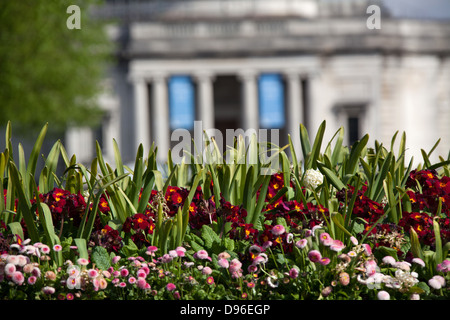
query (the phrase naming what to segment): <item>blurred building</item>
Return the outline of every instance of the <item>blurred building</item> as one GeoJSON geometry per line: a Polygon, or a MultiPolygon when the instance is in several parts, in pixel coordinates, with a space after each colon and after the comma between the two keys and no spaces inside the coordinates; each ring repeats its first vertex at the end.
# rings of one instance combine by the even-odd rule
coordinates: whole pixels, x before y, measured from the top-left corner
{"type": "Polygon", "coordinates": [[[194,121],[201,121],[202,129],[215,128],[223,132],[227,129],[280,129],[280,144],[286,144],[288,132],[300,152],[298,125],[304,123],[312,137],[323,120],[328,120],[325,141],[329,140],[340,127],[344,126],[348,145],[368,133],[372,144],[376,139],[389,148],[395,131],[406,131],[408,154],[421,162],[421,147],[428,152],[438,139],[443,138],[434,154],[447,157],[450,147],[450,21],[394,17],[382,1],[347,0],[159,0],[139,1],[111,0],[94,11],[98,18],[116,19],[108,32],[116,42],[118,62],[105,82],[107,89],[102,99],[106,114],[102,127],[97,130],[74,128],[67,133],[66,146],[80,160],[90,160],[94,155],[94,141],[99,140],[106,158],[113,160],[112,139],[116,140],[126,161],[133,161],[138,145],[142,142],[146,152],[154,140],[161,162],[175,143],[171,133],[180,127],[195,133],[194,121]]]}

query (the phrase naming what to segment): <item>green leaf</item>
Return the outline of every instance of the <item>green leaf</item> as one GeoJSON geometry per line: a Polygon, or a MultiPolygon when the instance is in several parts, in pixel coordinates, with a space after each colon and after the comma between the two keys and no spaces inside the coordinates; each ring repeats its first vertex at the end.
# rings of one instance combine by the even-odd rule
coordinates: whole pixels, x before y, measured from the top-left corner
{"type": "Polygon", "coordinates": [[[365,148],[369,138],[369,134],[366,134],[361,140],[354,143],[351,149],[350,153],[350,157],[347,163],[346,168],[346,174],[355,174],[358,162],[358,161],[362,156],[364,148],[365,148]]]}
{"type": "Polygon", "coordinates": [[[442,241],[440,232],[440,228],[438,223],[435,218],[434,220],[433,218],[433,227],[435,238],[435,244],[436,250],[435,248],[436,255],[435,257],[436,261],[436,265],[441,263],[444,259],[443,254],[442,241]]]}
{"type": "Polygon", "coordinates": [[[89,259],[89,255],[88,253],[86,240],[82,238],[75,238],[74,240],[75,244],[77,247],[78,253],[80,258],[89,259]]]}
{"type": "Polygon", "coordinates": [[[11,233],[14,235],[18,235],[23,241],[24,239],[24,237],[22,225],[18,222],[12,222],[8,224],[9,229],[10,227],[11,233]]]}
{"type": "Polygon", "coordinates": [[[345,188],[346,188],[344,184],[333,171],[326,167],[323,163],[319,162],[317,162],[318,168],[327,179],[329,183],[331,183],[337,190],[341,190],[345,188]]]}
{"type": "Polygon", "coordinates": [[[24,182],[20,179],[18,170],[14,163],[10,160],[9,170],[10,168],[10,176],[12,181],[15,186],[17,191],[19,204],[18,209],[22,214],[26,224],[28,233],[30,238],[33,242],[39,242],[39,233],[38,233],[34,218],[34,214],[31,209],[30,199],[26,197],[24,182]]]}
{"type": "Polygon", "coordinates": [[[317,167],[317,160],[318,160],[322,144],[324,134],[326,125],[326,121],[323,121],[319,127],[318,131],[317,131],[311,152],[311,156],[308,159],[307,168],[311,168],[316,169],[317,167]]]}
{"type": "Polygon", "coordinates": [[[212,228],[207,225],[203,225],[201,229],[201,236],[204,241],[205,247],[207,250],[212,248],[215,243],[220,245],[221,240],[220,238],[212,228]]]}
{"type": "Polygon", "coordinates": [[[306,166],[310,164],[311,163],[307,161],[308,157],[310,156],[311,150],[310,142],[308,133],[305,126],[302,124],[300,124],[300,138],[302,150],[304,161],[305,166],[304,170],[308,169],[310,168],[306,166]]]}
{"type": "Polygon", "coordinates": [[[106,248],[99,246],[95,246],[92,251],[91,256],[92,261],[96,266],[98,268],[101,270],[107,270],[110,266],[111,268],[111,259],[106,249],[106,248]]]}
{"type": "Polygon", "coordinates": [[[411,226],[410,231],[411,251],[414,257],[415,257],[419,258],[423,260],[424,258],[423,252],[419,241],[418,236],[414,229],[411,226]]]}

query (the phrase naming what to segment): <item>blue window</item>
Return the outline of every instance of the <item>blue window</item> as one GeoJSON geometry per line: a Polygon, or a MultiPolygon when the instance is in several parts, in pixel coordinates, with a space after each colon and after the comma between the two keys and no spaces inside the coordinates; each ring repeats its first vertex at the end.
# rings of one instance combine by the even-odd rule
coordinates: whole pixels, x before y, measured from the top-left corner
{"type": "Polygon", "coordinates": [[[259,98],[260,126],[267,129],[284,127],[285,123],[284,100],[284,89],[282,77],[278,74],[267,73],[260,75],[258,84],[259,94],[259,98]]]}
{"type": "Polygon", "coordinates": [[[170,126],[172,130],[180,128],[190,130],[192,130],[194,126],[195,112],[195,101],[194,86],[192,80],[189,76],[181,75],[176,75],[169,78],[169,104],[170,126]]]}

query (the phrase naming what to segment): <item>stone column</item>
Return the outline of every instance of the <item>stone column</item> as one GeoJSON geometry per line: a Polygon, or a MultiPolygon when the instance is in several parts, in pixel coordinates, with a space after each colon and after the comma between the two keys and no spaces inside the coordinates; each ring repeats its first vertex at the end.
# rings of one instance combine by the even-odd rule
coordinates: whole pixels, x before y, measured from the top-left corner
{"type": "Polygon", "coordinates": [[[203,130],[214,128],[214,111],[213,88],[213,75],[207,72],[196,73],[194,77],[197,81],[198,87],[199,117],[202,122],[203,126],[203,130]]]}
{"type": "Polygon", "coordinates": [[[168,108],[169,110],[168,98],[167,79],[165,74],[152,74],[153,92],[153,115],[152,124],[155,144],[158,149],[157,157],[159,161],[163,162],[167,160],[168,151],[170,147],[169,124],[169,115],[168,108]]]}
{"type": "Polygon", "coordinates": [[[244,130],[253,129],[257,131],[259,128],[259,118],[258,97],[258,93],[257,78],[256,80],[257,73],[252,70],[245,70],[238,75],[243,83],[243,92],[242,90],[243,98],[243,122],[244,130]]]}
{"type": "Polygon", "coordinates": [[[285,75],[287,87],[287,110],[288,108],[287,117],[287,126],[288,132],[291,136],[291,139],[298,158],[301,152],[300,135],[299,125],[303,122],[303,105],[301,81],[300,74],[294,71],[287,71],[285,75]]]}
{"type": "Polygon", "coordinates": [[[147,81],[143,76],[139,77],[130,77],[133,84],[134,96],[134,114],[135,150],[137,151],[140,144],[142,144],[144,148],[144,152],[148,152],[150,147],[151,136],[150,117],[147,81]]]}
{"type": "Polygon", "coordinates": [[[69,156],[76,155],[78,161],[82,163],[90,163],[95,155],[95,147],[93,133],[92,129],[87,127],[69,127],[67,130],[65,135],[67,152],[69,156]]]}

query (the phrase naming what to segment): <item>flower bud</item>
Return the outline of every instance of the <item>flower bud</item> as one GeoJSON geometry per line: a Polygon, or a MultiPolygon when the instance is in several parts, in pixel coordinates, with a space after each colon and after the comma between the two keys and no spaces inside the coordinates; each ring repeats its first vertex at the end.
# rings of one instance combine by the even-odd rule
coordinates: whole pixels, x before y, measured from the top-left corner
{"type": "Polygon", "coordinates": [[[321,293],[323,297],[327,297],[330,293],[331,295],[332,289],[332,287],[330,286],[328,286],[324,288],[321,293]]]}

